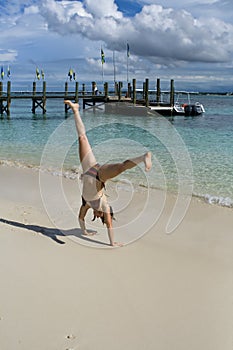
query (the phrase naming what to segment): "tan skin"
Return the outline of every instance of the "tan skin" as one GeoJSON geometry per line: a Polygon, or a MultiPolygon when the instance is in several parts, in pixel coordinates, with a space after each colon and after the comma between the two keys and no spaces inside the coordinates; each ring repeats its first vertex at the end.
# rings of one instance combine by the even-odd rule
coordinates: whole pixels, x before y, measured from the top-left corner
{"type": "MultiPolygon", "coordinates": [[[[79,105],[68,100],[65,100],[64,103],[68,105],[72,109],[74,116],[75,123],[79,139],[79,156],[82,166],[84,173],[89,169],[97,164],[97,162],[93,153],[87,137],[86,135],[85,128],[79,113],[79,105]]],[[[144,162],[146,171],[149,171],[152,165],[151,160],[151,152],[147,152],[147,153],[141,156],[131,159],[129,159],[121,163],[109,164],[105,164],[100,167],[98,171],[99,177],[101,181],[105,183],[109,179],[113,178],[125,171],[130,169],[134,167],[141,162],[144,162]]],[[[96,217],[100,218],[104,216],[104,221],[107,227],[108,235],[111,246],[122,246],[123,244],[119,242],[114,242],[114,237],[112,221],[109,205],[105,212],[98,210],[93,209],[93,213],[96,217]]],[[[83,236],[84,235],[91,235],[96,234],[93,232],[87,232],[85,225],[85,217],[88,211],[91,207],[87,202],[85,205],[81,205],[79,213],[79,221],[83,236]]],[[[101,198],[102,193],[102,189],[97,191],[101,198]]],[[[95,199],[96,193],[93,193],[93,199],[95,199]]],[[[84,192],[82,197],[86,198],[84,192]]],[[[87,194],[90,196],[90,193],[87,194]]]]}

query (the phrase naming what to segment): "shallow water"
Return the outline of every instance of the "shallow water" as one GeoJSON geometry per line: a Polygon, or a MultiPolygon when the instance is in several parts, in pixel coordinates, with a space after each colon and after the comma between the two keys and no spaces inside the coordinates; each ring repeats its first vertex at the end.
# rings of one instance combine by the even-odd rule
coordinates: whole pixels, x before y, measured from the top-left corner
{"type": "MultiPolygon", "coordinates": [[[[89,139],[99,163],[121,161],[145,152],[150,149],[153,154],[153,168],[151,172],[145,174],[142,166],[133,169],[117,178],[125,183],[132,182],[136,188],[141,186],[167,189],[171,191],[178,191],[181,187],[191,189],[194,195],[204,198],[209,202],[233,207],[233,145],[232,141],[233,129],[233,96],[205,96],[199,95],[191,98],[204,104],[206,113],[197,117],[189,117],[177,116],[173,118],[157,117],[151,114],[146,116],[124,115],[113,113],[105,113],[104,105],[98,108],[81,111],[89,139]]],[[[44,116],[39,109],[36,115],[31,114],[31,100],[12,100],[10,120],[5,117],[0,120],[0,158],[3,163],[36,167],[43,161],[42,165],[54,173],[65,172],[68,177],[78,177],[81,171],[78,157],[76,131],[71,113],[65,115],[63,100],[47,100],[47,112],[44,116]]]]}

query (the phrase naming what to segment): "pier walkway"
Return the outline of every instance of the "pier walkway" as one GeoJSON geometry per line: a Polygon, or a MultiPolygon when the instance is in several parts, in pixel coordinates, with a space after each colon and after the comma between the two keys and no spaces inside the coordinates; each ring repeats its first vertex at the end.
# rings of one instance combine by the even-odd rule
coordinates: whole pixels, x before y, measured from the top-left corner
{"type": "MultiPolygon", "coordinates": [[[[91,91],[86,91],[85,84],[82,84],[82,88],[79,92],[79,83],[75,82],[75,91],[73,92],[68,91],[68,84],[66,81],[64,92],[50,92],[46,91],[46,83],[44,80],[42,91],[37,91],[36,86],[36,82],[33,82],[33,87],[31,92],[11,92],[11,81],[7,81],[7,91],[3,92],[3,83],[0,81],[0,115],[3,116],[5,112],[8,118],[10,115],[10,109],[12,100],[27,99],[32,101],[32,106],[31,111],[35,114],[37,108],[41,109],[43,114],[46,114],[46,103],[47,99],[68,99],[75,102],[80,103],[79,100],[82,99],[83,105],[83,109],[111,102],[124,102],[131,103],[135,105],[150,107],[149,92],[149,80],[146,79],[142,89],[140,91],[136,89],[136,79],[133,79],[132,84],[128,83],[127,90],[123,91],[122,89],[123,85],[122,82],[116,83],[114,91],[109,91],[108,82],[104,83],[104,91],[101,93],[97,93],[95,88],[96,86],[95,82],[92,82],[92,87],[91,91]],[[140,98],[138,98],[137,94],[140,94],[140,98]]],[[[168,107],[171,109],[174,104],[174,84],[172,79],[171,83],[170,104],[168,107]]],[[[157,79],[157,101],[160,101],[160,83],[157,79]]],[[[65,104],[64,107],[67,113],[70,107],[65,104]]],[[[159,110],[160,103],[156,103],[159,110]]]]}

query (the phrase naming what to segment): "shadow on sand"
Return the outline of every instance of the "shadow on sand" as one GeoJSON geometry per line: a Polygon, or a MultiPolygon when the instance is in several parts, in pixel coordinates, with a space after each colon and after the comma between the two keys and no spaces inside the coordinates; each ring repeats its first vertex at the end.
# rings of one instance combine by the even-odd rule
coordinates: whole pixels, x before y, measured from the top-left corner
{"type": "MultiPolygon", "coordinates": [[[[28,224],[24,224],[19,222],[11,221],[6,219],[0,218],[0,222],[1,222],[8,225],[25,229],[39,233],[43,234],[45,236],[50,238],[59,244],[64,244],[66,243],[58,238],[58,237],[67,236],[73,236],[78,238],[84,241],[92,243],[95,243],[99,245],[109,246],[107,243],[101,242],[94,239],[93,240],[93,236],[89,237],[89,236],[82,235],[82,233],[81,229],[77,228],[65,230],[60,230],[57,228],[51,228],[35,225],[28,224]]],[[[93,232],[93,230],[91,231],[88,230],[89,233],[93,232]]]]}

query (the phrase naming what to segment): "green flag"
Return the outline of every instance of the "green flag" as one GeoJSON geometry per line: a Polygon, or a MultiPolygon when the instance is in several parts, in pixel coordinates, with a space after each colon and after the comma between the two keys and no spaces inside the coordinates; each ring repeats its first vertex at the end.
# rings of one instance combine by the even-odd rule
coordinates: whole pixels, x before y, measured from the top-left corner
{"type": "Polygon", "coordinates": [[[105,57],[103,49],[101,47],[101,60],[102,64],[105,63],[105,57]]]}
{"type": "Polygon", "coordinates": [[[2,81],[4,78],[4,73],[5,75],[4,70],[4,69],[5,68],[1,67],[1,75],[2,81]]]}
{"type": "Polygon", "coordinates": [[[40,72],[38,68],[36,68],[36,76],[39,81],[40,79],[40,72]]]}

